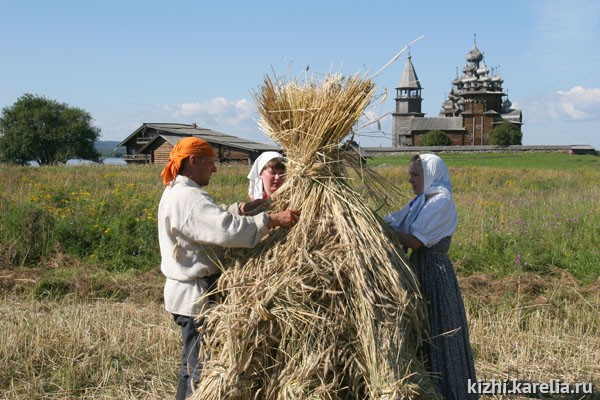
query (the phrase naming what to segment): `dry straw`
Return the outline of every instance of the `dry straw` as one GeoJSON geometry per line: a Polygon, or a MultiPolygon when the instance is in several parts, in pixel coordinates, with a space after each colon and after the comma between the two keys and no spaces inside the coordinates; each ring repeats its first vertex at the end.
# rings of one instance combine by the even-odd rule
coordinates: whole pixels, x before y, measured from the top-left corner
{"type": "MultiPolygon", "coordinates": [[[[375,86],[371,80],[357,75],[348,77],[332,74],[319,79],[312,77],[305,82],[274,80],[267,76],[259,92],[255,94],[263,130],[283,148],[289,161],[286,182],[274,195],[272,207],[276,210],[291,208],[301,210],[301,219],[294,228],[276,230],[255,248],[241,255],[236,264],[225,271],[219,281],[219,289],[225,297],[205,317],[204,354],[207,358],[200,386],[193,396],[197,399],[436,399],[418,356],[419,347],[424,336],[425,311],[418,290],[416,280],[386,225],[354,188],[339,144],[349,133],[374,96],[375,86]]],[[[367,168],[359,171],[361,176],[382,183],[367,168]]],[[[361,168],[351,157],[350,164],[361,168]]]]}

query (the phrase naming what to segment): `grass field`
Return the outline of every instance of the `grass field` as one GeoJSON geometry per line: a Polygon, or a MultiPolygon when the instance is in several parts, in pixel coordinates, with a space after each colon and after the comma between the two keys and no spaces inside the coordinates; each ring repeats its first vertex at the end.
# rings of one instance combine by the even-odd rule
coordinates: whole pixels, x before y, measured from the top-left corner
{"type": "MultiPolygon", "coordinates": [[[[161,399],[174,397],[179,349],[178,329],[161,307],[163,278],[160,273],[156,228],[156,210],[162,189],[159,179],[160,166],[89,166],[30,168],[1,166],[0,179],[0,399],[161,399]]],[[[451,251],[468,310],[479,379],[519,379],[546,382],[555,378],[567,382],[594,382],[597,391],[600,384],[600,157],[552,153],[444,155],[451,173],[460,220],[451,251]]],[[[218,202],[228,203],[245,198],[247,166],[221,166],[207,188],[218,202]]],[[[406,179],[409,156],[370,159],[368,164],[404,190],[407,202],[411,196],[406,179]]]]}
{"type": "MultiPolygon", "coordinates": [[[[564,153],[529,153],[520,152],[516,153],[465,153],[445,154],[442,156],[450,167],[475,167],[500,168],[549,169],[560,170],[587,169],[595,169],[599,168],[600,160],[597,156],[585,155],[571,155],[564,153]]],[[[412,155],[402,155],[391,157],[377,157],[368,163],[372,166],[378,165],[404,166],[408,163],[412,155]]]]}

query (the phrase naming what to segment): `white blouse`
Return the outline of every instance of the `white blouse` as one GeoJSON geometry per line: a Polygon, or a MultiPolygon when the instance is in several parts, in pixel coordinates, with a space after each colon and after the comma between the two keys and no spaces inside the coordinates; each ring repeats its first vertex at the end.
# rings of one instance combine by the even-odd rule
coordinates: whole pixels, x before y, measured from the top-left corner
{"type": "Polygon", "coordinates": [[[451,196],[444,193],[438,193],[427,199],[416,219],[410,227],[410,233],[422,242],[425,247],[430,247],[436,244],[446,236],[450,236],[456,231],[458,219],[457,211],[451,196]]]}
{"type": "Polygon", "coordinates": [[[203,310],[206,300],[202,295],[207,291],[207,285],[204,277],[217,273],[220,269],[219,264],[224,247],[241,248],[253,248],[269,230],[267,226],[268,217],[264,212],[254,216],[236,216],[237,204],[227,211],[217,205],[208,193],[187,177],[178,174],[175,180],[166,187],[160,200],[158,212],[158,236],[161,255],[161,270],[166,278],[164,289],[164,301],[166,310],[170,313],[197,317],[203,310]]]}

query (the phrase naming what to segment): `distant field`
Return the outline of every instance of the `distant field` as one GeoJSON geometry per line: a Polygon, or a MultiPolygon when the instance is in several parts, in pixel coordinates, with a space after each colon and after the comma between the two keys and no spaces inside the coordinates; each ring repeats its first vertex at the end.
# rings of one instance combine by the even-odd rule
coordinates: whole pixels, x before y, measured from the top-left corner
{"type": "MultiPolygon", "coordinates": [[[[161,307],[163,278],[160,273],[156,230],[158,201],[163,188],[158,177],[163,166],[131,166],[87,165],[34,168],[0,166],[0,399],[161,399],[174,397],[179,349],[178,329],[161,307]]],[[[450,255],[456,268],[466,302],[479,379],[519,378],[542,382],[557,378],[565,382],[594,382],[598,391],[600,383],[600,157],[552,153],[488,154],[443,154],[452,174],[454,198],[459,212],[459,227],[454,236],[450,255]]],[[[229,203],[246,198],[247,165],[224,165],[219,167],[207,189],[219,203],[229,203]]],[[[367,163],[401,190],[405,196],[390,206],[400,208],[413,196],[406,181],[409,156],[375,158],[367,163]]]]}
{"type": "MultiPolygon", "coordinates": [[[[461,273],[492,272],[499,276],[511,274],[515,265],[533,271],[556,267],[564,269],[586,283],[594,281],[599,274],[600,264],[598,230],[600,222],[600,157],[571,155],[558,153],[481,154],[443,154],[451,171],[454,194],[460,217],[459,227],[453,239],[452,253],[461,273]]],[[[159,263],[156,234],[156,209],[162,190],[159,176],[162,166],[114,166],[82,166],[33,168],[5,166],[0,172],[0,188],[3,194],[0,198],[0,265],[17,266],[38,266],[59,255],[66,255],[110,271],[149,270],[159,263]]],[[[246,197],[247,165],[221,165],[207,189],[217,201],[224,204],[242,200],[246,197]]],[[[409,156],[376,158],[368,163],[402,191],[404,197],[390,203],[388,209],[399,209],[413,196],[406,181],[409,156]]]]}
{"type": "MultiPolygon", "coordinates": [[[[591,155],[572,155],[565,153],[489,153],[449,154],[440,154],[449,167],[486,167],[509,168],[530,168],[570,170],[580,168],[600,168],[600,157],[591,155]]],[[[400,155],[402,156],[384,157],[377,157],[369,161],[369,165],[375,166],[380,165],[399,166],[407,164],[413,155],[400,155]]]]}

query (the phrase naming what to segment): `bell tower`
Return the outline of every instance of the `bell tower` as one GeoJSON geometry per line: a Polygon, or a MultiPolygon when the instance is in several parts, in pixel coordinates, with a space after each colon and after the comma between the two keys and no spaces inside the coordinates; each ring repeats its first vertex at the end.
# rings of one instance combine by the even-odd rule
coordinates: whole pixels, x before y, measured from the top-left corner
{"type": "Polygon", "coordinates": [[[409,52],[408,58],[401,76],[400,81],[396,88],[395,111],[392,115],[393,119],[393,131],[392,146],[398,146],[411,145],[412,141],[410,135],[410,121],[415,117],[419,118],[424,116],[425,114],[421,112],[422,99],[421,94],[422,88],[414,68],[412,61],[412,57],[409,52]]]}

